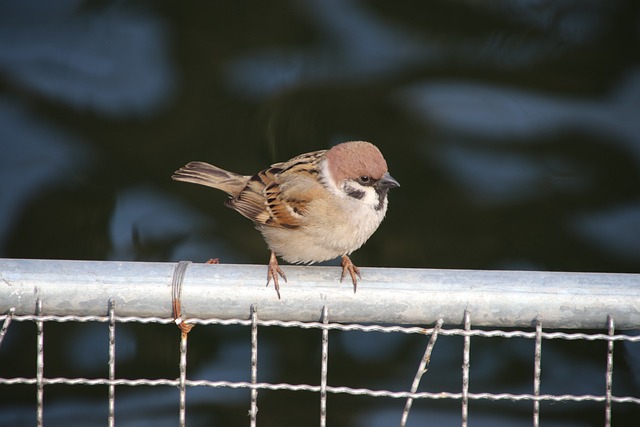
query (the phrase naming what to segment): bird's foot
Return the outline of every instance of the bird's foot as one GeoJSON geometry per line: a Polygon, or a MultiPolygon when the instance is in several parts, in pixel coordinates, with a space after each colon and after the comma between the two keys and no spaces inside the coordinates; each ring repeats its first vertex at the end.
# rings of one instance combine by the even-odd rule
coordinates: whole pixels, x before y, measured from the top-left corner
{"type": "Polygon", "coordinates": [[[357,289],[357,278],[362,279],[359,267],[355,266],[347,255],[343,255],[341,264],[342,268],[341,278],[340,281],[342,282],[348,271],[350,274],[354,288],[354,294],[357,289]]]}
{"type": "Polygon", "coordinates": [[[273,278],[274,285],[279,299],[281,299],[279,287],[279,281],[278,276],[281,276],[286,283],[287,281],[286,277],[283,271],[279,266],[275,253],[272,250],[268,267],[267,282],[267,287],[273,278]]]}

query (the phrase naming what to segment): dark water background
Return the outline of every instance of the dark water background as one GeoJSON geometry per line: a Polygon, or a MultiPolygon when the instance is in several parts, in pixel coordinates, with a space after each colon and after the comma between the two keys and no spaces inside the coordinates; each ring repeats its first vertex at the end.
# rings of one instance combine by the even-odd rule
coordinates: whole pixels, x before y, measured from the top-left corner
{"type": "MultiPolygon", "coordinates": [[[[0,2],[0,257],[162,261],[219,259],[229,263],[267,263],[266,245],[246,220],[223,206],[224,194],[169,180],[172,171],[190,160],[205,160],[237,172],[252,173],[275,161],[351,139],[368,139],[379,146],[402,187],[391,194],[389,215],[379,230],[352,258],[358,266],[640,272],[640,3],[635,1],[344,1],[107,2],[63,1],[0,2]]],[[[407,390],[426,344],[423,337],[331,332],[330,385],[407,390]]],[[[531,393],[534,344],[530,340],[472,339],[471,391],[531,393]]],[[[102,324],[46,324],[45,376],[107,376],[107,327],[102,324]]],[[[178,334],[174,325],[126,325],[117,327],[117,378],[177,378],[178,334]]],[[[604,394],[605,342],[547,342],[543,349],[542,393],[604,394]]],[[[189,339],[189,379],[249,380],[249,329],[240,327],[195,327],[189,339]]],[[[260,381],[319,384],[320,332],[266,329],[260,334],[260,381]]],[[[45,390],[46,426],[106,426],[107,387],[48,386],[45,390]]],[[[116,421],[119,426],[176,426],[179,392],[170,387],[116,389],[116,421]]],[[[248,425],[248,390],[188,389],[188,426],[248,425]]],[[[398,426],[403,401],[329,395],[329,426],[398,426]]],[[[260,391],[260,426],[302,426],[318,424],[317,394],[260,391]]],[[[14,322],[0,352],[0,376],[35,376],[35,326],[14,322]]],[[[461,338],[441,337],[420,390],[460,392],[461,338]]],[[[531,426],[530,403],[471,401],[470,419],[473,426],[531,426]]],[[[0,387],[0,426],[35,425],[35,385],[0,387]]],[[[543,426],[602,426],[603,403],[541,404],[543,426]]],[[[639,395],[640,346],[615,346],[614,395],[639,395]]],[[[459,402],[415,401],[409,425],[459,426],[459,402]]],[[[638,426],[640,415],[630,404],[614,404],[614,426],[638,426]]]]}

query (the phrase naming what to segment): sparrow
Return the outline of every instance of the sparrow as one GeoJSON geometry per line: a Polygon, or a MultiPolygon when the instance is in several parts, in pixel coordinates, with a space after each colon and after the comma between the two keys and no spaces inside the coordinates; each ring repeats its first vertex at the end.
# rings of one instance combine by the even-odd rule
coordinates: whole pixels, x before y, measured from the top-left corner
{"type": "Polygon", "coordinates": [[[199,184],[223,191],[230,196],[225,205],[251,220],[262,234],[271,252],[267,274],[267,287],[272,279],[275,289],[280,300],[279,276],[287,281],[285,274],[278,264],[277,256],[290,263],[312,264],[341,257],[342,272],[340,282],[349,273],[356,293],[357,277],[361,279],[360,269],[351,262],[349,255],[363,245],[376,230],[385,216],[388,204],[387,195],[389,189],[401,186],[389,173],[386,161],[378,148],[369,142],[361,141],[351,141],[338,144],[327,150],[321,150],[299,155],[287,161],[273,164],[268,168],[253,175],[242,175],[228,171],[204,162],[194,161],[177,170],[172,176],[173,180],[199,184]]]}

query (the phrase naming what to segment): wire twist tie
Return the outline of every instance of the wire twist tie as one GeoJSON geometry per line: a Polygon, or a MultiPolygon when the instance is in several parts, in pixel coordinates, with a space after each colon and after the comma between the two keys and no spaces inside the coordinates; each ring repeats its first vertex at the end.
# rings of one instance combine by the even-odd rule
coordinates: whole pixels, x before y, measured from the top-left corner
{"type": "Polygon", "coordinates": [[[191,265],[191,261],[179,261],[174,270],[172,278],[172,305],[174,321],[183,333],[188,333],[194,325],[185,323],[182,318],[181,309],[181,300],[183,281],[187,268],[191,265]]]}

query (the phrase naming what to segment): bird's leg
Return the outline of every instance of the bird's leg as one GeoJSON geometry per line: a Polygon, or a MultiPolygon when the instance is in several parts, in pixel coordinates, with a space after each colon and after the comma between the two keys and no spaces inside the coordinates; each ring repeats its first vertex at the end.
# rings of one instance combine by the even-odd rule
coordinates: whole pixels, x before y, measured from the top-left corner
{"type": "Polygon", "coordinates": [[[342,282],[345,276],[347,271],[348,271],[351,277],[354,288],[354,294],[357,289],[357,280],[356,276],[361,279],[362,278],[358,267],[354,265],[350,259],[347,255],[343,255],[341,263],[342,268],[342,272],[340,281],[342,282]]]}
{"type": "Polygon", "coordinates": [[[280,293],[279,288],[278,275],[282,277],[286,283],[287,279],[283,271],[279,266],[275,253],[271,251],[270,259],[268,268],[267,283],[267,287],[272,278],[273,280],[274,284],[279,300],[280,298],[280,293]]]}

